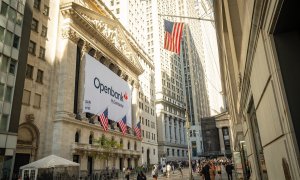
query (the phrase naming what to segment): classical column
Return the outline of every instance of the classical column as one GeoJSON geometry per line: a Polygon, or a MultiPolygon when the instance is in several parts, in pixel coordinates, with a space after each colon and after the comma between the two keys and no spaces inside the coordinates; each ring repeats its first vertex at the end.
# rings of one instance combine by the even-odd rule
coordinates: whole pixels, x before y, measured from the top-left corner
{"type": "Polygon", "coordinates": [[[85,53],[88,53],[91,47],[90,43],[89,43],[85,41],[82,47],[81,54],[80,67],[78,89],[78,113],[82,114],[81,115],[81,117],[85,117],[84,113],[83,112],[83,104],[82,104],[84,97],[84,87],[85,73],[84,75],[85,64],[83,60],[85,53]]]}
{"type": "Polygon", "coordinates": [[[223,135],[222,128],[221,126],[219,129],[218,127],[219,133],[220,147],[221,153],[225,153],[225,148],[223,135]]]}
{"type": "Polygon", "coordinates": [[[163,123],[164,131],[164,138],[166,138],[162,141],[169,141],[168,125],[168,119],[166,115],[164,114],[162,114],[163,121],[162,119],[163,123]]]}
{"type": "Polygon", "coordinates": [[[169,137],[165,140],[170,141],[171,138],[169,128],[170,124],[169,123],[169,116],[167,115],[165,115],[166,127],[166,136],[169,137]]]}
{"type": "Polygon", "coordinates": [[[185,121],[183,121],[183,144],[186,144],[186,134],[185,121]]]}
{"type": "Polygon", "coordinates": [[[179,129],[179,124],[180,122],[178,118],[176,118],[176,143],[180,144],[180,138],[181,140],[180,136],[179,129]]]}
{"type": "Polygon", "coordinates": [[[138,122],[134,122],[137,121],[139,119],[138,112],[138,106],[139,102],[138,97],[138,91],[139,85],[138,83],[134,83],[132,86],[132,118],[130,119],[134,120],[132,122],[133,127],[132,125],[133,128],[138,122]]]}
{"type": "Polygon", "coordinates": [[[172,138],[171,142],[174,143],[175,141],[175,137],[174,124],[174,119],[171,115],[170,117],[171,125],[171,140],[172,138]]]}

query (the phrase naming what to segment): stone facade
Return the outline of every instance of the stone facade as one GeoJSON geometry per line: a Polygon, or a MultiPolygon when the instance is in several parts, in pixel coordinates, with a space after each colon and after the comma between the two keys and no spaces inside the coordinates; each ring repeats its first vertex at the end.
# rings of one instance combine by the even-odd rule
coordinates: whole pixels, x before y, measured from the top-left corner
{"type": "Polygon", "coordinates": [[[246,1],[228,0],[226,1],[215,1],[215,10],[216,26],[219,44],[220,62],[224,89],[227,102],[227,106],[230,117],[231,137],[233,144],[233,149],[237,155],[234,159],[237,163],[237,172],[240,177],[255,179],[300,179],[299,152],[299,114],[295,109],[299,109],[299,85],[294,83],[296,77],[299,77],[299,61],[294,60],[299,57],[299,51],[295,49],[299,46],[299,12],[295,1],[280,1],[276,0],[272,1],[246,1]]]}
{"type": "Polygon", "coordinates": [[[23,102],[20,121],[19,135],[17,147],[17,154],[28,154],[30,162],[52,154],[80,163],[81,176],[84,176],[100,172],[107,167],[119,170],[125,167],[136,167],[141,164],[141,142],[136,136],[132,127],[124,137],[114,121],[110,121],[109,131],[105,131],[94,116],[82,111],[84,76],[84,65],[82,57],[87,52],[132,86],[132,125],[136,124],[140,113],[138,109],[139,77],[144,71],[140,61],[150,61],[132,37],[114,17],[101,2],[90,0],[84,2],[63,0],[59,1],[46,1],[41,1],[40,7],[48,7],[49,13],[46,21],[43,16],[39,17],[38,11],[34,9],[34,17],[43,24],[47,24],[47,34],[46,38],[39,37],[32,32],[31,41],[39,42],[41,47],[45,47],[46,53],[43,61],[32,54],[28,55],[30,65],[34,67],[34,75],[32,79],[26,78],[24,95],[30,100],[23,102]],[[104,136],[123,145],[119,148],[115,148],[110,154],[107,162],[102,155],[108,152],[95,144],[93,140],[104,136]],[[42,83],[37,83],[36,75],[40,69],[44,70],[42,83]],[[38,97],[41,97],[38,104],[38,97]]]}

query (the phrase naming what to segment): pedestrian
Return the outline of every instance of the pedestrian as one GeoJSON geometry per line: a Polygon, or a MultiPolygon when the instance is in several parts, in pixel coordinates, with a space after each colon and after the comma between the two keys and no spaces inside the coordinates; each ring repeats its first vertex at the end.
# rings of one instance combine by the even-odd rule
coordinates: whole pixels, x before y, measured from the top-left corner
{"type": "Polygon", "coordinates": [[[212,162],[210,162],[209,165],[210,167],[209,172],[210,176],[210,180],[215,180],[215,168],[212,162]]]}
{"type": "Polygon", "coordinates": [[[126,180],[129,180],[131,171],[130,172],[130,168],[128,167],[125,172],[125,176],[126,180]]]}
{"type": "Polygon", "coordinates": [[[152,172],[152,176],[154,180],[157,180],[158,176],[158,167],[159,166],[155,165],[154,164],[152,172]]]}
{"type": "Polygon", "coordinates": [[[228,176],[228,180],[232,180],[232,175],[233,165],[229,162],[227,163],[225,168],[228,176]]]}
{"type": "Polygon", "coordinates": [[[170,164],[167,164],[166,171],[167,169],[167,177],[171,176],[170,175],[171,168],[170,164]]]}
{"type": "Polygon", "coordinates": [[[178,169],[181,175],[182,178],[183,176],[183,174],[181,164],[179,164],[178,169]]]}
{"type": "Polygon", "coordinates": [[[221,180],[222,178],[222,164],[219,162],[216,167],[216,169],[217,173],[221,180]]]}
{"type": "Polygon", "coordinates": [[[138,174],[137,179],[138,180],[146,180],[147,179],[145,175],[141,170],[138,174]]]}
{"type": "Polygon", "coordinates": [[[204,177],[205,180],[212,180],[210,178],[210,174],[209,170],[210,170],[209,162],[208,161],[202,169],[202,173],[204,177]]]}

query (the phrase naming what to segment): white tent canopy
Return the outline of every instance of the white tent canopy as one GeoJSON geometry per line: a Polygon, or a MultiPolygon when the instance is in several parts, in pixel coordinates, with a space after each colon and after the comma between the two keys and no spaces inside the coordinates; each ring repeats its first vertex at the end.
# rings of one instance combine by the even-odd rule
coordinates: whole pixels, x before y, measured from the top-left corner
{"type": "Polygon", "coordinates": [[[55,167],[66,167],[75,166],[79,166],[79,164],[55,155],[51,155],[46,157],[45,157],[41,159],[26,165],[20,167],[20,169],[39,169],[55,167]]]}

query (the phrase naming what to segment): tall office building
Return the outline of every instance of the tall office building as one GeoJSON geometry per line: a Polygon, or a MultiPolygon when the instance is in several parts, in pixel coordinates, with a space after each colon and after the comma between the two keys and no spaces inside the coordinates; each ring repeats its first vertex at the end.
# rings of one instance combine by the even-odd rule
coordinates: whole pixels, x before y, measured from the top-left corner
{"type": "MultiPolygon", "coordinates": [[[[150,87],[154,84],[153,77],[154,68],[150,59],[120,22],[101,1],[93,0],[80,1],[76,0],[62,0],[58,1],[42,0],[34,0],[31,6],[33,15],[30,19],[30,40],[27,53],[28,58],[23,95],[21,112],[17,143],[15,171],[16,175],[20,166],[52,154],[80,163],[80,171],[83,178],[87,176],[104,176],[102,172],[108,166],[110,170],[114,167],[117,172],[125,167],[136,167],[142,163],[141,154],[142,150],[141,143],[134,132],[133,127],[142,116],[147,124],[147,131],[153,131],[153,124],[148,120],[155,116],[154,103],[150,101],[154,94],[150,87]],[[106,83],[120,82],[118,85],[107,84],[110,90],[122,84],[128,85],[131,92],[131,118],[126,120],[132,124],[123,135],[116,122],[122,118],[114,119],[109,118],[107,132],[96,117],[106,110],[104,108],[93,114],[84,112],[84,94],[86,86],[85,76],[88,72],[100,77],[109,76],[112,80],[106,83]],[[97,75],[96,70],[91,71],[85,69],[86,55],[87,53],[104,68],[103,75],[97,75]],[[103,139],[116,142],[119,146],[111,147],[110,151],[104,148],[103,139]],[[144,83],[148,88],[142,89],[139,82],[141,77],[151,80],[144,83]],[[142,112],[139,107],[139,102],[144,102],[142,112]],[[147,73],[143,77],[144,68],[147,73]],[[102,140],[96,144],[94,140],[102,140]]],[[[115,99],[110,99],[111,103],[108,108],[108,118],[118,106],[122,108],[123,98],[120,102],[115,99]]],[[[151,153],[157,153],[155,147],[156,137],[149,133],[144,139],[149,144],[154,144],[151,148],[151,153]]],[[[26,170],[30,174],[35,174],[34,170],[26,170]]],[[[104,93],[111,98],[111,90],[110,94],[104,93]]],[[[125,101],[128,97],[123,94],[125,101]]],[[[103,104],[104,100],[98,103],[103,104]]]]}
{"type": "Polygon", "coordinates": [[[157,126],[155,108],[155,89],[154,64],[153,60],[154,54],[154,39],[155,33],[153,22],[155,21],[153,18],[155,5],[155,1],[147,1],[125,0],[102,0],[106,5],[120,22],[121,22],[124,27],[133,37],[138,43],[141,49],[147,54],[149,61],[142,61],[140,62],[144,69],[144,73],[139,76],[139,109],[140,115],[139,120],[141,123],[143,140],[142,141],[142,164],[154,164],[158,163],[158,156],[157,133],[157,126]]]}
{"type": "Polygon", "coordinates": [[[197,159],[199,154],[203,153],[203,142],[201,128],[201,122],[202,118],[210,116],[209,100],[207,88],[207,82],[205,64],[206,62],[203,44],[203,28],[200,19],[192,19],[199,16],[196,7],[196,1],[186,1],[188,11],[185,12],[185,16],[192,18],[188,18],[184,20],[187,25],[182,44],[183,44],[183,62],[184,70],[185,88],[187,108],[191,127],[189,134],[190,135],[191,151],[192,158],[197,159]]]}
{"type": "Polygon", "coordinates": [[[22,96],[22,92],[24,84],[24,77],[26,66],[27,56],[26,58],[27,48],[21,48],[28,45],[28,38],[30,31],[29,29],[30,25],[31,11],[26,1],[17,1],[1,0],[0,3],[0,179],[11,179],[13,164],[15,157],[17,142],[17,136],[22,96]]]}

